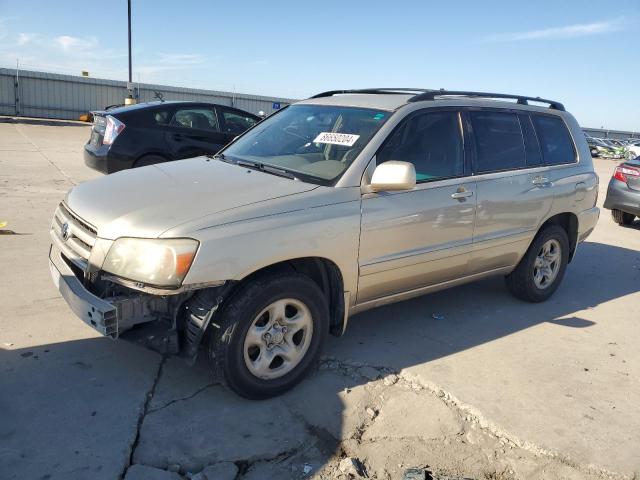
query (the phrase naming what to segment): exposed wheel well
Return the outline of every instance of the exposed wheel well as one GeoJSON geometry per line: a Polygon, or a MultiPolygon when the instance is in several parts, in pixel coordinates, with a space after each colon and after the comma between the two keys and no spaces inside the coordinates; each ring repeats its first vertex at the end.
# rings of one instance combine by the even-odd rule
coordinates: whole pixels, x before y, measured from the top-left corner
{"type": "Polygon", "coordinates": [[[305,257],[289,260],[270,265],[254,272],[243,279],[240,283],[250,281],[257,276],[276,274],[280,271],[292,270],[305,275],[312,279],[320,288],[323,292],[327,300],[330,314],[330,332],[338,336],[342,334],[345,310],[344,293],[344,285],[342,275],[336,264],[330,260],[320,257],[305,257]]]}
{"type": "Polygon", "coordinates": [[[553,216],[546,220],[540,228],[540,230],[547,225],[552,224],[560,226],[566,231],[569,241],[570,254],[569,257],[569,263],[573,258],[577,246],[578,226],[578,219],[576,215],[569,212],[565,212],[553,216]]]}

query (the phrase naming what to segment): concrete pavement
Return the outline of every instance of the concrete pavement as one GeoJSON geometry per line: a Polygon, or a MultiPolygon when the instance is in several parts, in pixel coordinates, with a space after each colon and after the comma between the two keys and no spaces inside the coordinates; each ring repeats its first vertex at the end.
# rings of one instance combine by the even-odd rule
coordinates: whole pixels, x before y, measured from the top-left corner
{"type": "MultiPolygon", "coordinates": [[[[81,150],[89,135],[89,126],[0,123],[0,218],[18,235],[0,235],[0,301],[0,478],[70,479],[177,478],[217,471],[243,479],[348,478],[339,461],[346,457],[356,458],[370,478],[400,478],[405,468],[415,466],[453,475],[481,478],[631,478],[640,472],[640,383],[640,328],[640,222],[627,229],[613,224],[606,210],[589,241],[581,245],[559,290],[549,302],[535,305],[522,303],[509,295],[499,277],[371,311],[352,318],[345,338],[331,339],[319,370],[289,394],[264,402],[247,402],[212,382],[204,362],[190,368],[178,359],[164,357],[127,342],[102,339],[73,316],[51,283],[47,266],[48,228],[54,208],[72,185],[99,176],[82,164],[81,150]]],[[[615,161],[597,159],[602,201],[615,161]]]]}

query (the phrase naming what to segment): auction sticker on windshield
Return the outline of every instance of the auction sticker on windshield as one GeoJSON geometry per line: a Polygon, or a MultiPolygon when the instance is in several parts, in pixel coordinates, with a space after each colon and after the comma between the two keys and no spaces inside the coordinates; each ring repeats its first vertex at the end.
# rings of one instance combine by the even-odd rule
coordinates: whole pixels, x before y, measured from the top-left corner
{"type": "Polygon", "coordinates": [[[312,143],[319,143],[340,145],[352,147],[361,135],[347,134],[343,133],[325,132],[321,132],[315,139],[312,143]]]}

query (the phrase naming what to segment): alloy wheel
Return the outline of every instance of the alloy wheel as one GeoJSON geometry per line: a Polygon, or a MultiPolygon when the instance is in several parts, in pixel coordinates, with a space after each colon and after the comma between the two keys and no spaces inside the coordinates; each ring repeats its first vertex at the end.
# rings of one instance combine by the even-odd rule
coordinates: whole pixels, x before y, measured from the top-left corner
{"type": "Polygon", "coordinates": [[[249,371],[255,376],[262,379],[269,380],[281,377],[292,371],[303,359],[309,347],[313,333],[313,320],[308,307],[299,300],[288,298],[275,301],[262,310],[253,321],[247,332],[244,343],[244,360],[249,371]]]}
{"type": "Polygon", "coordinates": [[[560,243],[554,239],[550,239],[542,245],[534,262],[533,276],[536,287],[542,290],[548,288],[554,281],[560,269],[562,253],[560,243]]]}

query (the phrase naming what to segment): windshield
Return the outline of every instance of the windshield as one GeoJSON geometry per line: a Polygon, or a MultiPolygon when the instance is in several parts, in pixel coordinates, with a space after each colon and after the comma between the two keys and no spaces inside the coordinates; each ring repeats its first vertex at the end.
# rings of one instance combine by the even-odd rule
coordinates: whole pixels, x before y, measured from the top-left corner
{"type": "Polygon", "coordinates": [[[233,160],[256,162],[291,172],[302,178],[317,179],[319,183],[330,184],[341,176],[391,114],[390,112],[359,108],[313,105],[294,105],[281,112],[266,119],[224,150],[224,156],[233,160]]]}

